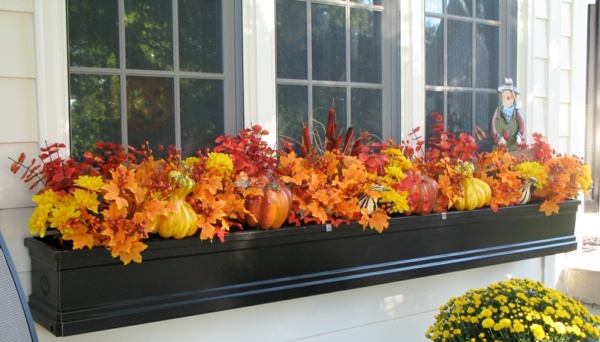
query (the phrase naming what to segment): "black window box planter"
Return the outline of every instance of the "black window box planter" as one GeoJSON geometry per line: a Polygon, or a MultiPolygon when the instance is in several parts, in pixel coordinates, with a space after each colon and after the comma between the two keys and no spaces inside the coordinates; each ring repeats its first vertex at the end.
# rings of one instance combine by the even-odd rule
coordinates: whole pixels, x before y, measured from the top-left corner
{"type": "Polygon", "coordinates": [[[540,212],[538,204],[501,208],[496,214],[489,209],[420,216],[399,216],[391,219],[389,229],[380,234],[371,230],[365,231],[357,224],[332,228],[327,225],[283,228],[271,231],[240,231],[228,235],[225,243],[201,241],[196,237],[180,240],[150,239],[141,264],[123,265],[102,248],[75,250],[58,249],[38,238],[26,238],[25,243],[29,250],[32,264],[32,291],[29,302],[34,320],[57,336],[65,336],[241,307],[398,281],[572,251],[578,248],[574,232],[578,200],[570,200],[560,204],[560,213],[548,216],[540,212]]]}

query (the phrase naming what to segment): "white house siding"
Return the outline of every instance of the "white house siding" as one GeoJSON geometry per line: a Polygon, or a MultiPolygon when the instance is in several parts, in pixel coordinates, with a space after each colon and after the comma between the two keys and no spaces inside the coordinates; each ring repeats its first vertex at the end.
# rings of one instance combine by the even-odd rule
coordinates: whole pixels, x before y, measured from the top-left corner
{"type": "MultiPolygon", "coordinates": [[[[38,325],[41,341],[116,341],[140,339],[151,341],[173,340],[178,341],[232,341],[239,340],[282,341],[293,340],[316,341],[424,341],[424,334],[441,304],[469,289],[514,276],[543,280],[550,284],[560,277],[560,269],[555,273],[555,257],[547,257],[453,273],[293,300],[57,339],[38,325]]],[[[44,141],[65,141],[67,137],[67,94],[65,8],[64,0],[0,0],[0,119],[0,228],[7,241],[26,291],[30,292],[30,264],[23,240],[28,234],[26,224],[32,208],[31,195],[19,179],[10,173],[8,156],[16,157],[23,151],[33,156],[44,141]]],[[[522,93],[519,101],[524,110],[528,126],[528,137],[534,132],[544,133],[552,145],[565,152],[583,154],[583,137],[587,1],[521,0],[519,14],[518,75],[515,80],[522,93]]],[[[274,111],[274,63],[262,63],[274,60],[274,56],[263,56],[267,52],[274,53],[273,30],[273,1],[244,0],[244,61],[246,84],[252,90],[245,93],[247,124],[274,119],[263,115],[274,111]],[[255,75],[272,75],[258,79],[255,75]]],[[[422,21],[423,3],[416,1],[401,1],[402,48],[402,100],[403,126],[407,129],[423,124],[424,56],[422,21]]]]}

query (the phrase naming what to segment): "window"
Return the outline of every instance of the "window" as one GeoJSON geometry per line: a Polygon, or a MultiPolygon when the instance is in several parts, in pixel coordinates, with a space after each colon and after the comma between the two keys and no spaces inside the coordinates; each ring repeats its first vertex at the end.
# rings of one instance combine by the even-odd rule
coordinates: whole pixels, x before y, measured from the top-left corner
{"type": "MultiPolygon", "coordinates": [[[[516,82],[516,31],[517,5],[515,0],[488,1],[480,0],[425,0],[426,77],[426,110],[427,134],[430,135],[431,113],[436,112],[443,115],[447,131],[472,133],[476,126],[487,132],[494,112],[499,103],[497,88],[502,82],[504,77],[512,77],[516,82]]],[[[480,142],[480,149],[489,151],[492,147],[491,139],[480,142]]]]}
{"type": "Polygon", "coordinates": [[[352,126],[356,132],[366,131],[380,138],[390,137],[398,138],[400,133],[398,95],[399,73],[399,61],[397,57],[399,41],[397,21],[399,17],[397,5],[385,0],[316,1],[306,0],[276,0],[277,77],[277,115],[278,135],[300,141],[301,125],[311,126],[314,120],[323,124],[327,122],[328,109],[333,105],[340,128],[352,126]]]}
{"type": "Polygon", "coordinates": [[[115,141],[137,146],[148,140],[152,147],[174,145],[181,149],[184,155],[194,155],[197,149],[212,146],[216,136],[241,129],[241,72],[237,70],[240,39],[234,39],[241,31],[241,1],[197,0],[68,0],[70,116],[71,149],[74,156],[93,148],[96,141],[115,141]]]}

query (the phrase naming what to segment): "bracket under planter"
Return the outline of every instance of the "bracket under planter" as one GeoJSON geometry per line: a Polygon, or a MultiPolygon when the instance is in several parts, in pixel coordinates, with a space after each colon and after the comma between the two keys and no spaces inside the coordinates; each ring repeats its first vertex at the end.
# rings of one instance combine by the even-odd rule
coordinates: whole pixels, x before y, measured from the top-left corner
{"type": "Polygon", "coordinates": [[[65,336],[272,302],[398,281],[572,251],[578,248],[574,232],[579,200],[570,200],[559,204],[560,213],[547,216],[539,210],[539,203],[501,208],[495,214],[491,209],[395,217],[390,220],[390,227],[382,233],[366,231],[356,223],[333,228],[323,225],[288,227],[270,231],[239,231],[226,236],[226,243],[201,241],[196,237],[179,240],[152,238],[145,241],[149,247],[142,253],[143,263],[125,266],[102,248],[79,250],[58,249],[38,238],[26,238],[25,243],[29,250],[32,264],[32,292],[29,302],[34,320],[57,336],[65,336]]]}

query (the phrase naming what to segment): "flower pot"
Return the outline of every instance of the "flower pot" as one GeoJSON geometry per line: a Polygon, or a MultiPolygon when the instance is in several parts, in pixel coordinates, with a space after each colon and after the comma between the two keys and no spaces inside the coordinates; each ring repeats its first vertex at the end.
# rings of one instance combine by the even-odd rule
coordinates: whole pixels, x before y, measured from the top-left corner
{"type": "Polygon", "coordinates": [[[560,213],[549,216],[539,212],[539,203],[502,208],[496,213],[486,209],[419,216],[399,216],[391,219],[389,228],[381,234],[365,230],[357,224],[335,228],[325,225],[283,228],[269,231],[240,231],[227,235],[225,243],[200,241],[197,237],[180,240],[152,238],[147,241],[148,249],[143,252],[143,263],[125,266],[105,249],[64,250],[47,243],[47,239],[27,238],[25,243],[29,250],[32,264],[32,293],[29,300],[34,320],[58,336],[63,336],[217,311],[379,284],[560,253],[575,250],[577,245],[574,233],[576,214],[579,201],[571,200],[560,204],[560,213]]]}

